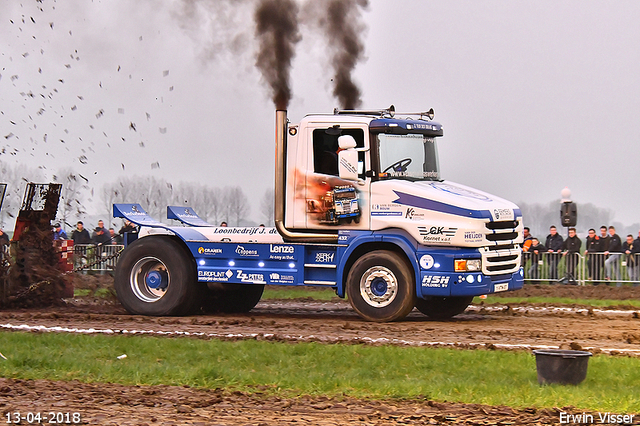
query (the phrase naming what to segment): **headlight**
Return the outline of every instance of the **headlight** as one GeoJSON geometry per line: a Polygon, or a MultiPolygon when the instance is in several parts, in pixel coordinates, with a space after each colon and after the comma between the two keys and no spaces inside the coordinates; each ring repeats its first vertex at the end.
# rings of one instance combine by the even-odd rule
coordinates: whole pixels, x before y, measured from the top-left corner
{"type": "Polygon", "coordinates": [[[454,262],[455,271],[459,272],[472,271],[481,271],[481,259],[455,259],[454,262]]]}

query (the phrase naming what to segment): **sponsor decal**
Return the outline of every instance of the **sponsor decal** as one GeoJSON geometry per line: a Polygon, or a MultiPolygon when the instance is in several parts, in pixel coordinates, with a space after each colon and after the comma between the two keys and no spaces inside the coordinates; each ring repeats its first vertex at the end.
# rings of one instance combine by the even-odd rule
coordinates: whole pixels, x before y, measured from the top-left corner
{"type": "Polygon", "coordinates": [[[422,287],[448,287],[450,276],[429,275],[425,275],[422,280],[422,287]]]}
{"type": "Polygon", "coordinates": [[[271,282],[286,283],[293,283],[294,281],[294,277],[290,275],[282,275],[278,273],[271,273],[269,276],[271,282]]]}
{"type": "Polygon", "coordinates": [[[286,246],[276,245],[270,244],[270,252],[273,253],[278,253],[293,254],[294,252],[294,247],[292,246],[286,246]]]}
{"type": "Polygon", "coordinates": [[[242,246],[238,245],[236,248],[235,253],[241,256],[250,256],[254,257],[258,256],[258,254],[257,250],[251,249],[246,249],[242,246]]]}
{"type": "Polygon", "coordinates": [[[330,253],[323,252],[319,253],[316,253],[315,258],[315,262],[318,263],[332,263],[334,259],[335,255],[335,253],[330,253]]]}
{"type": "Polygon", "coordinates": [[[450,243],[452,238],[455,237],[458,228],[452,228],[437,226],[427,227],[419,226],[418,228],[419,234],[423,237],[423,242],[450,243]]]}
{"type": "Polygon", "coordinates": [[[276,245],[270,244],[270,253],[277,253],[275,254],[271,254],[269,258],[277,260],[294,260],[293,252],[294,254],[294,246],[276,245]]]}
{"type": "Polygon", "coordinates": [[[389,216],[402,217],[404,213],[400,210],[398,210],[399,205],[389,204],[372,204],[371,216],[389,216]]]}
{"type": "Polygon", "coordinates": [[[272,235],[277,234],[277,230],[275,228],[257,227],[243,227],[239,228],[225,227],[218,227],[212,229],[214,234],[223,234],[244,235],[267,234],[272,235]]]}
{"type": "Polygon", "coordinates": [[[236,273],[236,278],[240,280],[241,282],[248,283],[265,284],[264,276],[263,274],[255,273],[251,273],[249,274],[245,273],[241,270],[237,270],[236,273]]]}
{"type": "Polygon", "coordinates": [[[215,255],[220,254],[222,253],[222,249],[218,248],[206,248],[201,246],[201,247],[198,248],[198,252],[199,254],[210,255],[215,255]]]}
{"type": "Polygon", "coordinates": [[[193,212],[189,209],[187,207],[185,210],[184,208],[184,213],[176,213],[176,217],[177,216],[180,218],[184,218],[199,219],[199,216],[198,216],[193,212]]]}
{"type": "Polygon", "coordinates": [[[494,216],[496,220],[513,220],[513,210],[509,209],[494,209],[493,212],[494,216]]]}
{"type": "Polygon", "coordinates": [[[422,255],[419,261],[420,265],[423,269],[430,269],[433,267],[435,262],[433,257],[430,255],[422,255]]]}
{"type": "Polygon", "coordinates": [[[201,281],[214,281],[225,282],[229,280],[233,276],[233,272],[230,270],[225,271],[198,271],[198,276],[201,281]]]}
{"type": "Polygon", "coordinates": [[[484,234],[476,231],[466,231],[465,230],[464,235],[465,242],[482,242],[484,239],[484,234]]]}
{"type": "Polygon", "coordinates": [[[423,220],[425,215],[423,213],[419,213],[412,207],[408,207],[405,214],[405,219],[416,220],[423,220]]]}
{"type": "Polygon", "coordinates": [[[385,212],[379,211],[373,211],[375,212],[371,212],[371,216],[384,216],[388,217],[391,216],[402,217],[403,213],[400,211],[394,211],[396,212],[390,211],[383,211],[385,212]]]}
{"type": "Polygon", "coordinates": [[[341,165],[349,171],[350,173],[357,174],[357,170],[353,164],[352,164],[344,158],[342,158],[344,157],[340,158],[340,165],[341,165]]]}

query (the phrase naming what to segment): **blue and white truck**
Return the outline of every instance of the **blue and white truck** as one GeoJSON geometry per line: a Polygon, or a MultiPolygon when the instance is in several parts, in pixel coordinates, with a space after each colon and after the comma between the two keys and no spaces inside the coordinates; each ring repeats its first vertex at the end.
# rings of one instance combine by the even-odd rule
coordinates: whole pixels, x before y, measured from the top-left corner
{"type": "Polygon", "coordinates": [[[199,311],[248,312],[259,302],[265,285],[332,287],[340,298],[347,296],[354,310],[364,319],[381,322],[403,319],[414,307],[427,316],[438,319],[448,318],[463,312],[474,296],[519,289],[524,284],[521,265],[522,213],[515,204],[487,193],[440,179],[436,140],[443,135],[442,125],[433,120],[433,111],[414,113],[396,113],[393,107],[378,111],[336,110],[331,114],[308,115],[298,124],[288,123],[286,111],[276,111],[275,227],[215,227],[205,222],[189,207],[169,206],[168,217],[183,222],[178,226],[166,225],[148,216],[139,204],[114,204],[114,217],[125,218],[140,226],[139,233],[128,235],[128,243],[117,263],[114,282],[119,300],[130,313],[149,315],[183,315],[199,311]]]}

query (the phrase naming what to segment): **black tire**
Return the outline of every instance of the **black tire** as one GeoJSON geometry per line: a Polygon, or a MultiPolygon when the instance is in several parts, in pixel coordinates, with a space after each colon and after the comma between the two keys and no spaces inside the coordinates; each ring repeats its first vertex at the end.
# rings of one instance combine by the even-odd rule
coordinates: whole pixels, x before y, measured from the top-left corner
{"type": "Polygon", "coordinates": [[[201,304],[201,295],[204,285],[197,283],[195,262],[184,246],[179,242],[170,237],[162,236],[152,236],[140,238],[128,246],[119,257],[115,274],[115,289],[119,300],[126,310],[133,314],[160,316],[186,315],[191,313],[201,304]]]}
{"type": "Polygon", "coordinates": [[[473,299],[473,296],[455,297],[439,297],[431,296],[424,299],[418,298],[415,305],[418,310],[425,315],[433,319],[441,320],[450,318],[464,312],[473,299]]]}
{"type": "Polygon", "coordinates": [[[214,283],[206,288],[206,292],[202,302],[202,308],[203,312],[210,313],[218,312],[223,313],[245,313],[251,311],[261,299],[265,286],[262,284],[232,284],[214,283]]]}
{"type": "Polygon", "coordinates": [[[415,282],[412,268],[404,257],[392,251],[376,250],[365,254],[354,263],[347,276],[347,292],[348,298],[354,310],[364,319],[376,322],[387,322],[403,319],[414,308],[416,297],[415,282]]]}

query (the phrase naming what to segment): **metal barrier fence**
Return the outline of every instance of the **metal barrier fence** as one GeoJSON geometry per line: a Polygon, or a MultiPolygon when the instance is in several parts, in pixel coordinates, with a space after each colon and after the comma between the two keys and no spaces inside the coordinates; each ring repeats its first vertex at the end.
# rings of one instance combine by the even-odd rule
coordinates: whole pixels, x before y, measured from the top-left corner
{"type": "Polygon", "coordinates": [[[619,286],[626,283],[630,283],[635,286],[640,285],[640,254],[610,253],[606,255],[602,253],[589,253],[585,256],[577,253],[568,253],[564,255],[560,253],[540,253],[524,252],[522,260],[522,265],[524,269],[525,280],[532,283],[547,282],[551,284],[557,283],[586,285],[587,284],[607,284],[619,286]]]}
{"type": "Polygon", "coordinates": [[[115,268],[118,258],[119,257],[114,255],[125,247],[122,245],[108,244],[104,245],[84,244],[76,244],[74,247],[74,269],[76,269],[88,265],[92,265],[81,270],[86,271],[99,271],[104,272],[116,270],[115,268]]]}

